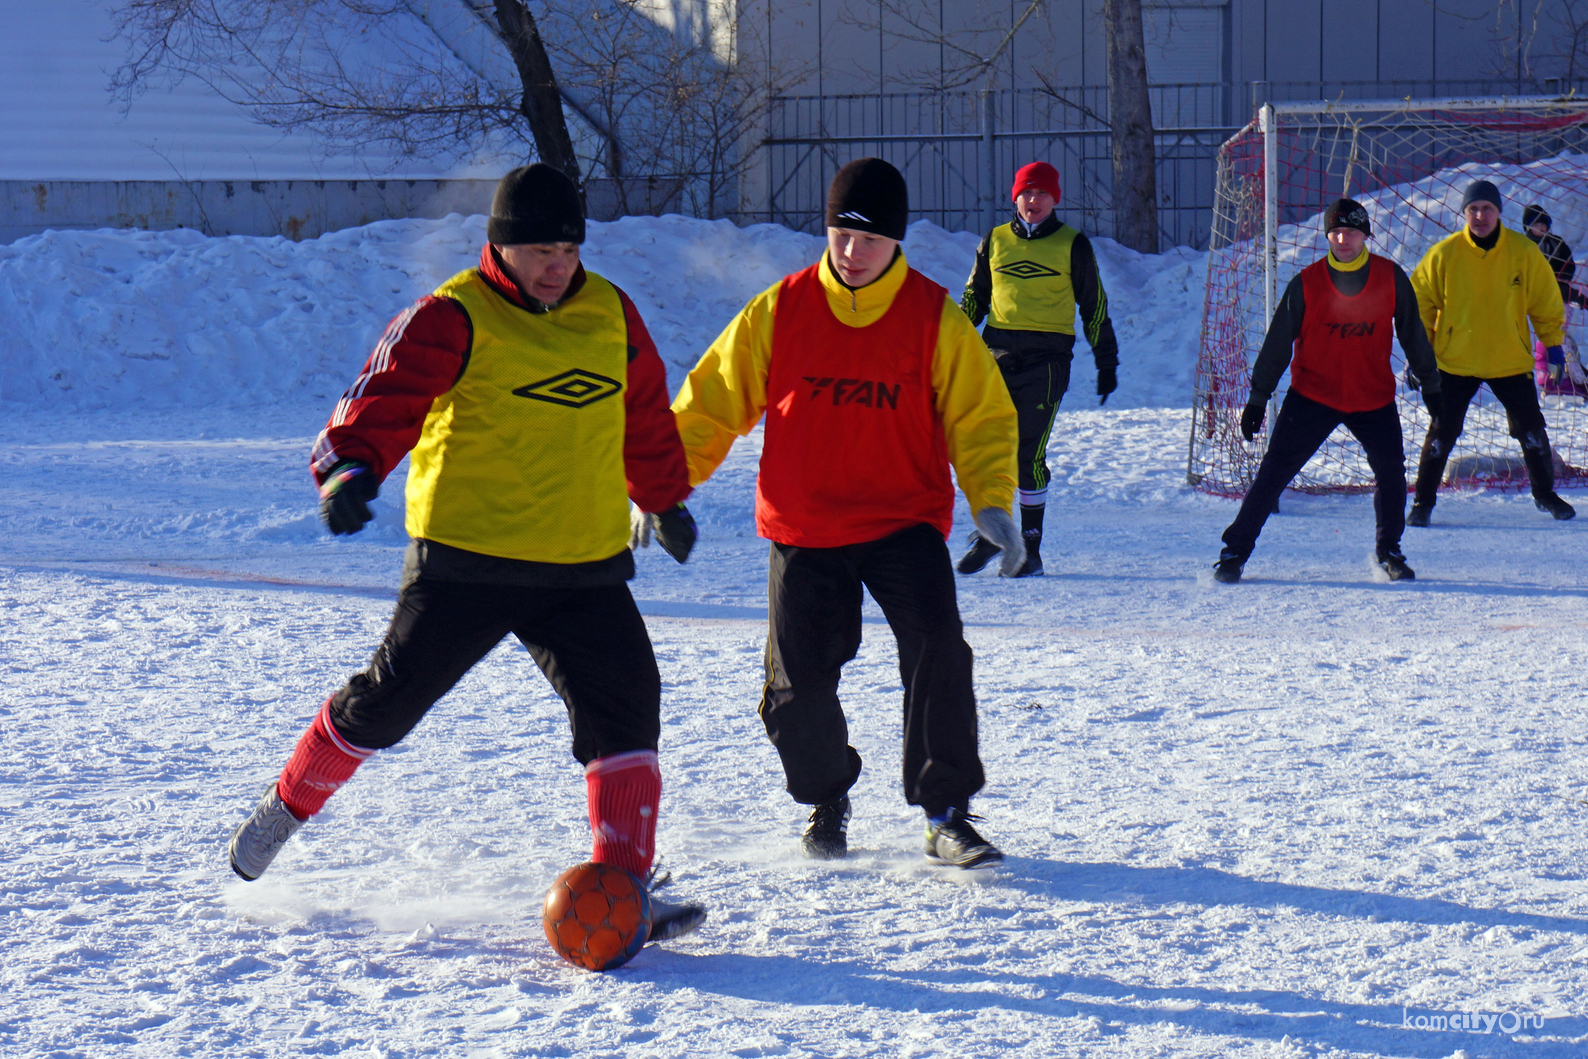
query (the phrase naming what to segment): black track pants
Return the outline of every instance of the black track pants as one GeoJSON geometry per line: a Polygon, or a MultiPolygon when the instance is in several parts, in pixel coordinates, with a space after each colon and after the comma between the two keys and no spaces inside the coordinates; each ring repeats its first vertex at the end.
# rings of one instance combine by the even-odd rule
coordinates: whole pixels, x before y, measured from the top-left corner
{"type": "Polygon", "coordinates": [[[1019,488],[1029,493],[1046,489],[1049,478],[1046,451],[1054,420],[1069,381],[1071,361],[1068,357],[1061,357],[1010,371],[1000,362],[1006,384],[1017,413],[1018,446],[1017,451],[1019,488]]]}
{"type": "Polygon", "coordinates": [[[1276,419],[1268,448],[1235,519],[1222,536],[1227,549],[1244,558],[1249,556],[1261,531],[1281,493],[1338,425],[1345,425],[1362,446],[1375,479],[1376,553],[1381,557],[1398,551],[1405,524],[1406,481],[1404,448],[1397,406],[1393,403],[1372,411],[1351,413],[1341,412],[1289,390],[1276,419]]]}
{"type": "Polygon", "coordinates": [[[658,748],[660,679],[648,633],[626,585],[572,588],[505,586],[419,579],[402,589],[388,632],[366,671],[355,675],[332,699],[330,713],[337,732],[354,745],[374,749],[389,747],[404,738],[436,702],[509,632],[522,642],[565,703],[571,723],[573,756],[582,763],[625,751],[658,748]]]}
{"type": "Polygon", "coordinates": [[[861,642],[862,587],[868,589],[883,611],[897,641],[903,686],[903,782],[907,802],[938,814],[951,807],[968,808],[969,799],[985,782],[977,750],[977,717],[972,685],[972,651],[964,640],[949,552],[941,535],[929,525],[918,525],[873,542],[834,548],[804,548],[773,543],[770,556],[767,679],[759,712],[785,769],[788,791],[798,803],[815,804],[839,799],[860,775],[861,757],[848,743],[847,721],[837,696],[841,667],[855,656],[861,642]]]}
{"type": "MultiPolygon", "coordinates": [[[[1448,374],[1441,369],[1442,393],[1441,414],[1432,421],[1420,454],[1415,495],[1417,504],[1432,507],[1450,455],[1463,430],[1467,411],[1479,388],[1486,383],[1506,412],[1510,435],[1521,443],[1525,456],[1529,449],[1548,451],[1546,424],[1539,402],[1533,375],[1529,373],[1491,379],[1448,374]]],[[[1552,491],[1552,482],[1546,482],[1543,491],[1552,491]]]]}

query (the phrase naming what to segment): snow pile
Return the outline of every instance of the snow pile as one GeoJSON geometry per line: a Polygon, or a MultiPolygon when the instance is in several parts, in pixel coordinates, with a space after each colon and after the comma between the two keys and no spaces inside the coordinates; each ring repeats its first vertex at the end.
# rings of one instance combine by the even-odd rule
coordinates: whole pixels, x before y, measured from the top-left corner
{"type": "MultiPolygon", "coordinates": [[[[1497,165],[1475,162],[1440,170],[1420,180],[1351,196],[1366,206],[1375,232],[1369,249],[1392,259],[1410,273],[1429,247],[1462,227],[1461,201],[1470,182],[1485,178],[1496,185],[1503,201],[1502,222],[1515,231],[1523,231],[1522,212],[1527,205],[1540,203],[1552,217],[1551,231],[1577,249],[1588,236],[1588,213],[1581,205],[1588,200],[1588,155],[1566,153],[1521,164],[1497,165]]],[[[1302,223],[1281,226],[1277,234],[1281,282],[1327,252],[1322,209],[1302,223]]]]}
{"type": "MultiPolygon", "coordinates": [[[[294,400],[331,401],[351,381],[389,319],[405,305],[476,262],[486,219],[453,215],[440,220],[385,221],[296,243],[280,237],[207,237],[193,231],[49,231],[0,249],[0,402],[22,407],[70,409],[240,407],[294,400]]],[[[748,298],[819,257],[822,240],[770,224],[747,227],[669,216],[591,224],[584,260],[633,296],[664,356],[673,386],[748,298]]],[[[1100,238],[1095,244],[1122,349],[1121,388],[1109,407],[1185,407],[1189,401],[1206,255],[1180,248],[1163,255],[1140,255],[1100,238]]],[[[904,248],[911,262],[957,297],[970,271],[977,237],[919,222],[911,227],[904,248]]],[[[1079,401],[1091,390],[1091,358],[1082,350],[1073,387],[1079,401]]]]}

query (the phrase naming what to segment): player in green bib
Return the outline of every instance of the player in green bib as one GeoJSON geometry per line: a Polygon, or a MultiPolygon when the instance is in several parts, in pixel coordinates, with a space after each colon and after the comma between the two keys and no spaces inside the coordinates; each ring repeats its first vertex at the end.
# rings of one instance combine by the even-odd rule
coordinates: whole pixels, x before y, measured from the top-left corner
{"type": "MultiPolygon", "coordinates": [[[[1012,577],[1040,576],[1044,571],[1040,554],[1048,481],[1046,449],[1057,409],[1068,386],[1078,312],[1097,367],[1097,391],[1102,403],[1117,386],[1118,349],[1093,250],[1085,234],[1059,221],[1054,209],[1061,195],[1057,171],[1048,162],[1033,162],[1018,170],[1011,193],[1016,217],[992,230],[979,244],[974,267],[960,304],[975,325],[987,320],[982,336],[998,364],[1018,414],[1018,493],[1027,560],[1012,577]]],[[[978,573],[1001,549],[971,533],[970,548],[956,566],[961,574],[978,573]]]]}

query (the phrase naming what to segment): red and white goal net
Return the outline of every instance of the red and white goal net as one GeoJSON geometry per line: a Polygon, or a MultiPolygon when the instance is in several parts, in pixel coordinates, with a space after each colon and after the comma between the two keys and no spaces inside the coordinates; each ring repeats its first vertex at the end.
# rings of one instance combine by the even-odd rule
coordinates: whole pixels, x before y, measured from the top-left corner
{"type": "MultiPolygon", "coordinates": [[[[1321,214],[1337,197],[1348,196],[1365,204],[1375,230],[1368,249],[1394,260],[1409,274],[1427,249],[1463,224],[1458,205],[1469,182],[1482,178],[1496,183],[1504,200],[1502,223],[1520,232],[1522,209],[1537,202],[1552,216],[1552,229],[1580,254],[1588,248],[1588,99],[1500,99],[1269,103],[1252,123],[1221,146],[1199,360],[1196,373],[1187,481],[1204,492],[1237,497],[1247,490],[1268,438],[1247,444],[1240,436],[1239,417],[1249,395],[1250,372],[1276,301],[1294,274],[1327,252],[1321,214]]],[[[1447,470],[1445,487],[1524,488],[1527,476],[1501,408],[1485,387],[1473,404],[1447,470]]],[[[1575,356],[1561,380],[1540,387],[1560,485],[1588,484],[1588,407],[1571,377],[1581,373],[1575,356]]],[[[1310,493],[1363,491],[1372,488],[1372,476],[1357,442],[1340,428],[1291,485],[1310,493]]],[[[1418,394],[1400,392],[1410,477],[1429,421],[1418,394]]],[[[1568,306],[1567,337],[1588,358],[1588,310],[1568,306]]],[[[1289,379],[1287,373],[1264,425],[1269,429],[1289,379]]],[[[1398,342],[1393,349],[1397,377],[1405,366],[1398,342]]]]}

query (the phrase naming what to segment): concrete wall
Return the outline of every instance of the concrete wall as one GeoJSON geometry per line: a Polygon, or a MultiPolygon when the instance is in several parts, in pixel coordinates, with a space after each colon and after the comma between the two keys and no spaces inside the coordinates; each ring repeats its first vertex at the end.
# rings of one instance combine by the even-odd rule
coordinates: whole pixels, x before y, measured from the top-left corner
{"type": "Polygon", "coordinates": [[[281,235],[296,240],[379,220],[409,217],[441,217],[452,212],[467,214],[488,212],[496,181],[484,180],[106,181],[0,181],[0,244],[50,229],[115,228],[171,229],[188,227],[214,235],[281,235]]]}

